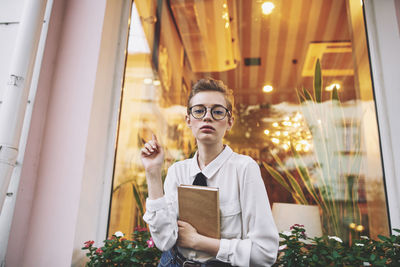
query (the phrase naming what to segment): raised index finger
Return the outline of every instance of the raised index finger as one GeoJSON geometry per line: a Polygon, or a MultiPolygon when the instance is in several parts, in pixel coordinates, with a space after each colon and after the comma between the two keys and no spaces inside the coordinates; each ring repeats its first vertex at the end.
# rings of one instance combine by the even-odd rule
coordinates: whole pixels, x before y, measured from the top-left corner
{"type": "Polygon", "coordinates": [[[157,137],[153,132],[152,135],[152,140],[154,144],[155,144],[157,149],[161,147],[158,141],[157,137]]]}

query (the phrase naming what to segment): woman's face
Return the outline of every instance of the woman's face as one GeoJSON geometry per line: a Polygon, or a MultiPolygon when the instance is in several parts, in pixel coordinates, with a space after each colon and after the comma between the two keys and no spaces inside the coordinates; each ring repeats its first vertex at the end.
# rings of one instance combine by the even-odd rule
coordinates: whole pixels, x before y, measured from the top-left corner
{"type": "Polygon", "coordinates": [[[190,103],[191,104],[189,108],[198,105],[203,105],[207,108],[206,115],[201,119],[196,119],[190,114],[186,116],[186,120],[188,125],[192,130],[193,134],[197,141],[206,145],[222,143],[222,139],[224,136],[226,131],[231,129],[233,122],[233,117],[231,117],[227,114],[225,118],[221,120],[216,120],[212,117],[211,112],[211,108],[217,105],[224,106],[226,109],[227,105],[224,96],[221,92],[209,91],[205,91],[196,94],[191,100],[190,103]]]}

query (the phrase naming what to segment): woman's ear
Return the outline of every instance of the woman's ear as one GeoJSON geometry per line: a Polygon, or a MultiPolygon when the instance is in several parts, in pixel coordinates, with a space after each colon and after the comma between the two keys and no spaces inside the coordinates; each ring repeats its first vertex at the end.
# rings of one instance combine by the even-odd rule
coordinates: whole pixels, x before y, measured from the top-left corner
{"type": "Polygon", "coordinates": [[[189,115],[185,115],[185,119],[186,123],[187,124],[189,128],[191,128],[190,123],[190,116],[189,115]]]}
{"type": "Polygon", "coordinates": [[[227,131],[231,130],[232,126],[233,128],[234,121],[234,117],[232,116],[231,115],[228,119],[228,126],[227,131]]]}

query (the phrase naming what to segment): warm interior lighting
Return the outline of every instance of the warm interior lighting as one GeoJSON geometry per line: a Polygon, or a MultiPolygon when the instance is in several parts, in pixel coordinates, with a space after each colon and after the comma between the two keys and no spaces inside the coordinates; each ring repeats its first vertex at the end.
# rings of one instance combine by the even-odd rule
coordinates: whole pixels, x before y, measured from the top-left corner
{"type": "Polygon", "coordinates": [[[144,84],[152,84],[153,80],[150,78],[145,78],[144,80],[144,84]]]}
{"type": "Polygon", "coordinates": [[[305,140],[300,140],[299,143],[305,145],[309,145],[309,143],[305,140]]]}
{"type": "Polygon", "coordinates": [[[304,152],[308,152],[310,149],[310,145],[305,145],[305,147],[303,149],[304,152]]]}
{"type": "Polygon", "coordinates": [[[269,135],[270,132],[267,128],[265,131],[264,129],[264,134],[269,135]]]}
{"type": "Polygon", "coordinates": [[[271,125],[274,127],[278,127],[278,123],[276,122],[275,122],[271,125]]]}
{"type": "Polygon", "coordinates": [[[287,144],[283,144],[282,147],[286,150],[290,149],[289,148],[289,145],[287,144]]]}
{"type": "Polygon", "coordinates": [[[162,83],[158,80],[154,80],[153,83],[153,85],[158,86],[162,83]]]}
{"type": "Polygon", "coordinates": [[[360,225],[356,226],[355,230],[356,228],[356,231],[362,232],[364,230],[364,226],[363,225],[360,225]]]}
{"type": "Polygon", "coordinates": [[[273,10],[275,7],[275,5],[271,2],[264,2],[261,7],[262,9],[262,13],[266,15],[271,14],[273,10]]]}
{"type": "Polygon", "coordinates": [[[273,87],[270,85],[265,85],[263,88],[263,92],[267,92],[266,93],[273,91],[273,87]]]}
{"type": "Polygon", "coordinates": [[[336,83],[334,83],[330,85],[325,88],[326,91],[331,91],[335,88],[333,87],[336,87],[338,91],[341,87],[340,84],[336,83]]]}
{"type": "Polygon", "coordinates": [[[352,230],[353,229],[356,227],[356,224],[354,223],[350,223],[349,226],[352,230]]]}
{"type": "Polygon", "coordinates": [[[277,138],[272,138],[271,141],[276,144],[279,144],[280,142],[281,141],[277,138]]]}

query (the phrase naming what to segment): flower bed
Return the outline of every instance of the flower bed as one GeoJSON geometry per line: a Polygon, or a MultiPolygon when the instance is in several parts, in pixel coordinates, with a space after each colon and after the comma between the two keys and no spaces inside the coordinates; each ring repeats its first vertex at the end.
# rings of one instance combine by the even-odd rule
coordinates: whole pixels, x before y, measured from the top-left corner
{"type": "MultiPolygon", "coordinates": [[[[364,236],[359,239],[354,239],[349,243],[344,243],[339,237],[333,236],[327,236],[312,238],[307,237],[303,225],[296,224],[291,227],[291,231],[280,233],[281,238],[278,258],[274,266],[291,266],[295,267],[310,266],[400,266],[400,236],[392,235],[389,237],[383,236],[379,236],[379,240],[374,240],[364,236]]],[[[400,230],[394,228],[394,231],[400,233],[400,230]]]]}
{"type": "Polygon", "coordinates": [[[131,240],[127,239],[122,232],[116,232],[111,238],[104,240],[103,246],[98,247],[94,246],[94,241],[86,241],[82,250],[87,250],[86,256],[90,259],[85,265],[88,267],[135,266],[157,266],[162,252],[156,248],[147,228],[136,227],[131,240]]]}

